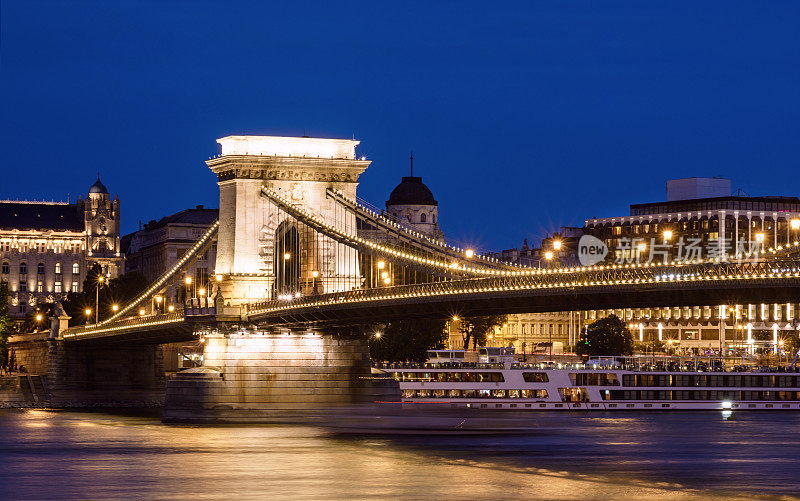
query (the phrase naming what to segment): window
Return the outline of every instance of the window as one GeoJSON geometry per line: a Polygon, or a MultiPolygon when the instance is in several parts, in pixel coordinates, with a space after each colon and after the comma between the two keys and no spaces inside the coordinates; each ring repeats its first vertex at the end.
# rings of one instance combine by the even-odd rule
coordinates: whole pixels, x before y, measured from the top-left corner
{"type": "Polygon", "coordinates": [[[19,270],[19,274],[22,275],[27,275],[27,264],[24,262],[20,264],[19,270]]]}
{"type": "Polygon", "coordinates": [[[44,263],[38,263],[37,268],[37,273],[41,275],[43,275],[45,272],[45,267],[44,263]]]}
{"type": "Polygon", "coordinates": [[[59,293],[63,292],[62,289],[62,282],[60,281],[55,281],[54,284],[54,291],[55,293],[59,293]]]}
{"type": "Polygon", "coordinates": [[[10,267],[8,262],[3,262],[2,265],[2,274],[9,274],[10,272],[10,267]]]}
{"type": "Polygon", "coordinates": [[[73,281],[71,284],[71,291],[76,293],[79,292],[78,289],[78,281],[73,279],[73,281]]]}
{"type": "Polygon", "coordinates": [[[80,273],[80,267],[78,263],[77,262],[73,264],[72,269],[72,274],[75,275],[79,275],[80,273]]]}
{"type": "Polygon", "coordinates": [[[55,265],[55,272],[58,276],[59,275],[62,273],[62,264],[59,262],[58,261],[55,265]]]}
{"type": "Polygon", "coordinates": [[[36,291],[40,293],[43,292],[43,280],[38,280],[37,283],[37,287],[36,291]]]}
{"type": "Polygon", "coordinates": [[[538,383],[543,382],[547,382],[549,381],[547,373],[543,372],[523,372],[523,378],[525,382],[534,382],[538,383]]]}
{"type": "Polygon", "coordinates": [[[426,223],[427,221],[427,215],[424,213],[423,212],[420,216],[420,222],[422,223],[426,223]]]}
{"type": "Polygon", "coordinates": [[[19,291],[22,292],[27,292],[27,279],[21,279],[19,283],[19,291]]]}

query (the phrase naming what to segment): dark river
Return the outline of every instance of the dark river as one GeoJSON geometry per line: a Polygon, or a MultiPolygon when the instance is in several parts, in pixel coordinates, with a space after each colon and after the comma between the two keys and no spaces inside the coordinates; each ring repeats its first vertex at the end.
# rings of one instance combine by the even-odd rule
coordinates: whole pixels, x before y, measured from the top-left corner
{"type": "Polygon", "coordinates": [[[0,410],[0,499],[337,499],[382,499],[393,498],[429,500],[472,499],[615,499],[648,498],[681,499],[787,497],[800,493],[800,412],[739,412],[733,420],[724,421],[719,412],[574,414],[550,413],[526,413],[537,431],[523,435],[483,436],[341,436],[316,427],[293,425],[249,426],[177,426],[160,424],[159,417],[35,410],[0,410]]]}

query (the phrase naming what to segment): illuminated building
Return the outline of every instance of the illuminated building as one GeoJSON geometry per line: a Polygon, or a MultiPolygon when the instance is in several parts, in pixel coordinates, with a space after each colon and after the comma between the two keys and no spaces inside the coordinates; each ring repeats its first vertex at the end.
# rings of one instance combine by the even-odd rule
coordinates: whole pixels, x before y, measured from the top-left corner
{"type": "Polygon", "coordinates": [[[68,292],[81,292],[87,269],[97,263],[111,279],[121,274],[124,258],[120,251],[120,203],[118,197],[111,199],[107,189],[99,179],[90,188],[86,200],[80,198],[75,202],[0,201],[0,280],[7,283],[11,294],[11,315],[20,317],[41,303],[51,303],[65,298],[68,292]]]}
{"type": "MultiPolygon", "coordinates": [[[[150,221],[137,231],[122,237],[122,248],[126,258],[125,272],[139,272],[149,281],[153,281],[178,262],[192,246],[210,227],[219,217],[217,209],[209,209],[199,205],[194,208],[184,210],[162,218],[157,221],[150,221]]],[[[193,287],[211,290],[209,279],[213,274],[215,263],[216,246],[212,245],[210,249],[195,262],[187,272],[192,278],[193,287]]],[[[164,293],[166,299],[174,303],[182,301],[181,292],[183,281],[164,293]]]]}
{"type": "MultiPolygon", "coordinates": [[[[631,204],[629,216],[586,219],[584,232],[603,241],[609,250],[607,262],[634,261],[663,261],[717,258],[733,261],[750,259],[768,249],[796,241],[800,235],[800,198],[777,196],[754,197],[730,195],[730,180],[711,178],[691,178],[667,181],[667,202],[631,204]],[[708,194],[710,197],[685,199],[694,194],[708,194]]],[[[635,340],[652,345],[664,344],[666,349],[680,352],[714,350],[733,346],[746,351],[775,350],[775,340],[797,335],[799,312],[797,303],[781,304],[759,304],[675,307],[592,311],[587,312],[587,323],[613,313],[628,323],[635,340]]]]}

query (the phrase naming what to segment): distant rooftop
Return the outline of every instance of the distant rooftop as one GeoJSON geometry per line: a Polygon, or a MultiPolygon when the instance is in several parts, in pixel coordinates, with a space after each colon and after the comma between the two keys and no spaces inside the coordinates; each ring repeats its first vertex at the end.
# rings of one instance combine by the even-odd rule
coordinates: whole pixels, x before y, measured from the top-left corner
{"type": "Polygon", "coordinates": [[[216,140],[221,146],[221,155],[262,155],[267,156],[290,157],[327,158],[340,159],[355,159],[355,147],[361,142],[357,140],[299,137],[261,136],[237,136],[224,137],[216,140]]]}
{"type": "Polygon", "coordinates": [[[85,231],[85,224],[82,213],[76,204],[69,204],[61,202],[14,201],[0,201],[0,228],[5,229],[36,230],[71,231],[81,232],[85,231]]]}

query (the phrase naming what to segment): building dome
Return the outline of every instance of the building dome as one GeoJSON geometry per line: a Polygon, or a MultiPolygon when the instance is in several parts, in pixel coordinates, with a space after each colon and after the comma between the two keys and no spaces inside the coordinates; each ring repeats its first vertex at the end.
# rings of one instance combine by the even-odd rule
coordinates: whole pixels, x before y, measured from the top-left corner
{"type": "Polygon", "coordinates": [[[408,205],[426,205],[437,206],[438,204],[429,188],[423,183],[421,177],[408,176],[410,177],[402,177],[401,183],[397,185],[391,193],[389,199],[386,203],[387,206],[408,205]]]}
{"type": "Polygon", "coordinates": [[[96,181],[90,188],[89,193],[92,194],[107,194],[109,193],[107,189],[100,180],[99,175],[96,181]]]}

